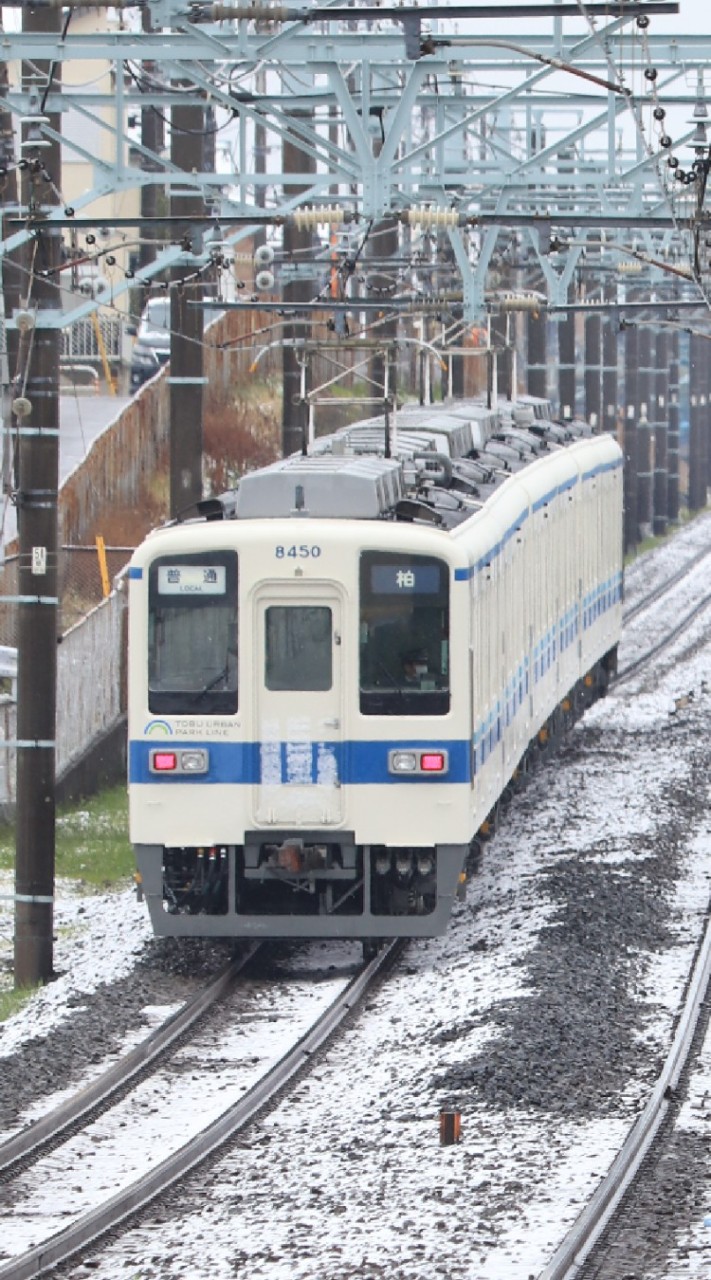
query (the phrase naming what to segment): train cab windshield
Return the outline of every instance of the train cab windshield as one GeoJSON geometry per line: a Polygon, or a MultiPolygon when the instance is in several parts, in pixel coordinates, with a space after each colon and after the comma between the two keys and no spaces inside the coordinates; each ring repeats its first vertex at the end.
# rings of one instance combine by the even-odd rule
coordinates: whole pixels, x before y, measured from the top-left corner
{"type": "Polygon", "coordinates": [[[360,561],[360,710],[366,715],[444,715],[450,707],[449,656],[449,585],[447,563],[431,557],[379,552],[363,552],[360,561]]]}
{"type": "Polygon", "coordinates": [[[148,699],[150,711],[155,713],[200,714],[234,714],[238,706],[237,661],[237,558],[231,552],[211,552],[203,554],[161,557],[151,565],[149,579],[149,626],[148,699]]]}

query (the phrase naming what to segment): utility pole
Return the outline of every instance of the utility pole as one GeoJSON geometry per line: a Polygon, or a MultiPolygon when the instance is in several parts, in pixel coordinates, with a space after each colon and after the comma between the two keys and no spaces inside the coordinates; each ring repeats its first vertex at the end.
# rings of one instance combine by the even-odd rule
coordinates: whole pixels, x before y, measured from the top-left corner
{"type": "Polygon", "coordinates": [[[624,552],[633,550],[638,542],[637,497],[637,422],[639,411],[638,375],[639,361],[639,330],[632,325],[625,328],[624,338],[625,421],[624,428],[624,552]]]}
{"type": "Polygon", "coordinates": [[[620,331],[619,316],[612,305],[617,301],[617,284],[608,280],[604,288],[604,298],[611,306],[611,310],[606,317],[603,325],[602,342],[602,375],[601,379],[602,415],[601,429],[616,437],[618,430],[618,347],[620,331]]]}
{"type": "Polygon", "coordinates": [[[668,465],[669,377],[670,350],[669,332],[663,328],[657,332],[655,353],[656,381],[654,437],[655,441],[654,454],[654,472],[653,529],[655,536],[665,535],[667,527],[669,494],[668,465]]]}
{"type": "MultiPolygon", "coordinates": [[[[60,232],[42,224],[42,217],[56,201],[61,187],[61,152],[59,142],[46,139],[40,121],[23,126],[23,160],[27,162],[23,184],[23,204],[33,212],[37,228],[26,255],[26,306],[22,312],[15,408],[18,418],[18,528],[19,532],[18,625],[17,796],[15,903],[15,986],[20,987],[48,981],[53,975],[53,914],[55,842],[55,742],[57,642],[57,506],[59,467],[59,365],[60,345],[58,268],[62,257],[60,232]]],[[[47,98],[59,90],[57,65],[43,62],[22,64],[23,88],[35,105],[31,114],[46,118],[48,128],[60,134],[61,113],[46,111],[47,98]]],[[[24,8],[23,32],[59,34],[62,26],[59,10],[24,8]]]]}
{"type": "MultiPolygon", "coordinates": [[[[289,324],[284,327],[285,344],[282,355],[283,398],[282,405],[282,446],[284,457],[302,449],[305,428],[307,406],[301,403],[301,368],[294,348],[288,344],[304,335],[305,329],[299,325],[289,324]]],[[[313,119],[311,113],[295,111],[289,115],[297,128],[283,136],[282,159],[284,175],[311,174],[316,172],[316,158],[300,144],[298,129],[298,123],[311,124],[313,119]]],[[[297,265],[309,255],[312,247],[312,231],[286,223],[283,233],[284,260],[297,265]]],[[[292,283],[285,284],[283,291],[284,301],[291,303],[309,301],[313,298],[313,281],[298,274],[292,283]]],[[[308,190],[308,183],[293,181],[285,176],[284,187],[284,199],[290,199],[308,190]]]]}
{"type": "MultiPolygon", "coordinates": [[[[161,114],[150,104],[141,109],[141,145],[154,155],[159,156],[164,144],[164,122],[161,114]]],[[[144,268],[154,261],[157,255],[158,243],[156,237],[160,234],[150,224],[144,226],[141,232],[141,241],[139,249],[139,267],[144,268]]],[[[158,204],[159,186],[154,183],[144,183],[141,188],[141,216],[145,219],[155,218],[158,214],[158,204]]],[[[156,71],[155,61],[149,60],[142,64],[143,92],[150,94],[153,87],[153,81],[156,71]]],[[[160,162],[144,155],[141,159],[141,169],[145,172],[158,172],[161,168],[160,162]]],[[[142,31],[149,34],[153,29],[150,10],[146,6],[142,12],[142,31]]]]}
{"type": "Polygon", "coordinates": [[[653,479],[652,437],[654,416],[653,406],[655,371],[653,364],[653,335],[650,325],[641,325],[638,332],[638,377],[637,381],[639,413],[637,419],[637,513],[638,535],[641,541],[649,537],[653,530],[653,479]]]}
{"type": "Polygon", "coordinates": [[[705,429],[705,416],[706,406],[703,392],[704,382],[704,364],[708,357],[708,343],[704,338],[692,332],[689,344],[689,382],[690,398],[689,421],[689,481],[688,504],[689,510],[693,512],[701,510],[706,506],[706,481],[704,471],[704,459],[703,436],[705,429]]]}
{"type": "MultiPolygon", "coordinates": [[[[576,417],[576,366],[575,333],[575,311],[570,311],[563,316],[558,325],[559,364],[558,373],[559,399],[559,410],[561,419],[571,419],[576,417]]],[[[573,305],[576,300],[575,287],[571,284],[568,289],[568,301],[573,305]]]]}
{"type": "Polygon", "coordinates": [[[584,399],[585,403],[584,416],[596,432],[601,430],[602,410],[602,315],[596,314],[586,318],[584,332],[585,367],[584,374],[584,399]]]}
{"type": "MultiPolygon", "coordinates": [[[[543,306],[540,312],[530,313],[526,316],[527,354],[527,393],[547,400],[548,392],[547,344],[548,321],[545,308],[543,306]]],[[[541,277],[536,277],[532,287],[541,288],[541,277]]]]}
{"type": "MultiPolygon", "coordinates": [[[[2,105],[0,112],[0,163],[4,172],[0,188],[3,221],[2,234],[4,240],[8,237],[4,223],[5,218],[18,215],[18,191],[14,133],[12,115],[6,105],[2,105]]],[[[10,380],[17,368],[18,344],[18,330],[6,328],[6,348],[7,370],[2,369],[2,414],[3,434],[2,457],[2,491],[5,496],[13,490],[13,469],[10,394],[10,380]]],[[[3,256],[2,263],[2,285],[5,317],[11,317],[20,308],[22,280],[20,251],[16,250],[3,256]]],[[[9,89],[8,64],[3,60],[0,64],[0,103],[5,104],[9,89]]],[[[0,21],[0,34],[3,27],[0,21]]]]}
{"type": "Polygon", "coordinates": [[[678,330],[672,330],[669,340],[668,443],[668,504],[667,511],[669,522],[673,524],[678,523],[680,506],[679,477],[679,366],[680,342],[678,330]]]}
{"type": "MultiPolygon", "coordinates": [[[[186,272],[184,267],[173,270],[170,311],[171,349],[169,382],[170,395],[170,515],[176,517],[203,497],[202,465],[203,449],[203,387],[205,382],[203,352],[203,308],[189,304],[199,298],[203,286],[194,282],[181,284],[186,272]]],[[[201,173],[203,169],[204,107],[199,104],[173,106],[171,114],[171,162],[189,173],[201,173]]],[[[172,194],[171,214],[187,218],[182,232],[185,249],[199,252],[202,247],[195,242],[200,233],[189,217],[204,213],[204,202],[196,187],[195,194],[172,194]]]]}

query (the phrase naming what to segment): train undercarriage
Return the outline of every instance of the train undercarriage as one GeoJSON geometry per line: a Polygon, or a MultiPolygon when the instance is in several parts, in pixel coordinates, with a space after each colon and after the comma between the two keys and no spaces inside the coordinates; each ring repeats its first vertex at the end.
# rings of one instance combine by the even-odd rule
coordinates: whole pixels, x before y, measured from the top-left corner
{"type": "Polygon", "coordinates": [[[358,846],[342,832],[338,841],[325,841],[322,833],[271,833],[268,841],[262,831],[242,844],[200,848],[140,846],[136,849],[141,895],[146,898],[156,933],[223,936],[368,936],[375,931],[383,936],[431,935],[444,931],[459,887],[468,847],[456,845],[412,848],[387,848],[383,846],[358,846]]]}

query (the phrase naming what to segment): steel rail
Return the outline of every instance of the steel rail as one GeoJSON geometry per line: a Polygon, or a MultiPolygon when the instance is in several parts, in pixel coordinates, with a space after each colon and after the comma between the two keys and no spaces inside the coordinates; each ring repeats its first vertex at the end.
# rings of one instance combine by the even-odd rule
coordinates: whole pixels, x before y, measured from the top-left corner
{"type": "Polygon", "coordinates": [[[711,554],[710,548],[705,548],[684,563],[678,571],[667,579],[657,588],[623,613],[623,623],[626,625],[647,608],[650,607],[660,599],[670,590],[687,576],[694,568],[711,554]]]}
{"type": "Polygon", "coordinates": [[[152,1064],[214,1004],[226,994],[237,976],[257,952],[262,944],[254,942],[244,955],[224,966],[214,978],[148,1036],[98,1077],[59,1106],[0,1145],[0,1175],[4,1175],[21,1161],[38,1157],[41,1151],[77,1122],[86,1120],[118,1093],[122,1093],[136,1075],[152,1064]]]}
{"type": "Polygon", "coordinates": [[[672,630],[663,637],[653,646],[619,673],[614,681],[615,687],[630,678],[652,658],[672,643],[685,629],[694,618],[711,604],[711,592],[703,597],[678,623],[672,630]]]}
{"type": "Polygon", "coordinates": [[[384,968],[397,958],[404,946],[404,940],[396,940],[385,945],[372,960],[359,971],[338,997],[291,1049],[231,1107],[193,1139],[141,1178],[77,1220],[73,1225],[23,1254],[17,1255],[0,1266],[0,1280],[32,1280],[62,1263],[90,1243],[113,1229],[163,1192],[246,1126],[269,1101],[275,1098],[326,1043],[372,986],[384,968]]]}
{"type": "Polygon", "coordinates": [[[708,920],[672,1045],[661,1073],[646,1105],[612,1164],[608,1173],[571,1228],[551,1260],[540,1274],[538,1280],[571,1280],[583,1264],[632,1182],[666,1115],[690,1052],[699,1017],[711,975],[711,921],[708,920]]]}

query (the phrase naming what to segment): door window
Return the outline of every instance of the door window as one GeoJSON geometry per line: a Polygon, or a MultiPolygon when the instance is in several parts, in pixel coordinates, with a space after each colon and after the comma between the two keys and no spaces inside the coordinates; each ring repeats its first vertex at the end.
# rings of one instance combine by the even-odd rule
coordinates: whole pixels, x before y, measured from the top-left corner
{"type": "Polygon", "coordinates": [[[333,681],[332,660],[332,612],[328,606],[269,606],[265,612],[265,681],[267,689],[274,691],[322,691],[331,689],[333,681]]]}

